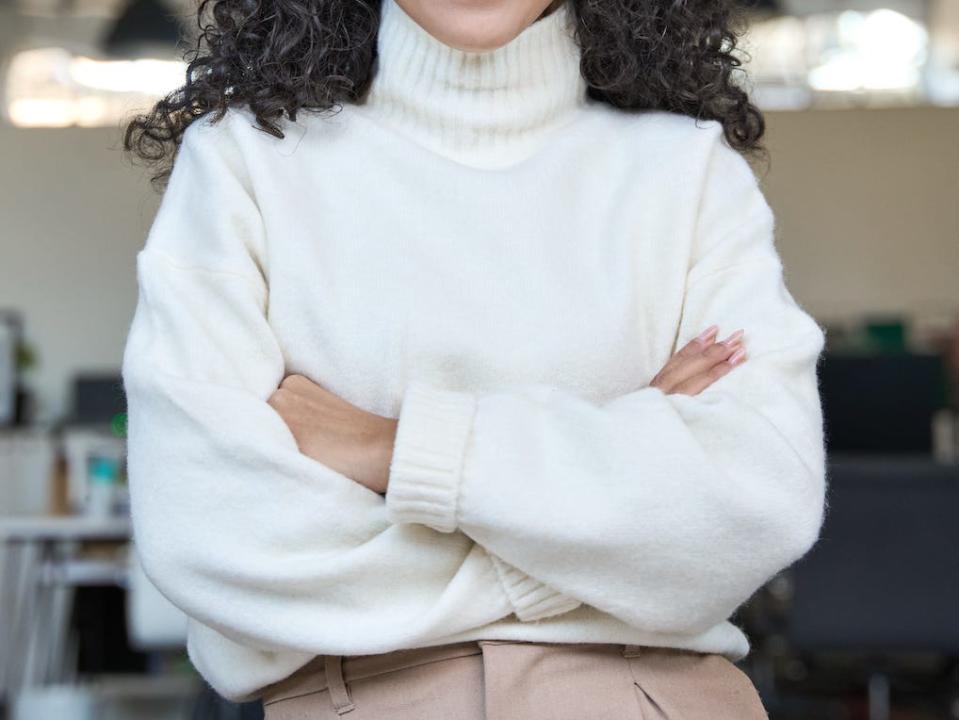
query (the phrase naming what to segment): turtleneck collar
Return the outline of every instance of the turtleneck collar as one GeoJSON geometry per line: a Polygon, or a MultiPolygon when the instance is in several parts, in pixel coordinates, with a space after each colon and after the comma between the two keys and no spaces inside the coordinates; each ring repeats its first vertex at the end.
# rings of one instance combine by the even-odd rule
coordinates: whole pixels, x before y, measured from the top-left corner
{"type": "Polygon", "coordinates": [[[485,51],[465,51],[449,46],[426,31],[394,0],[383,0],[377,45],[378,58],[369,92],[358,108],[373,118],[386,123],[422,145],[462,163],[484,167],[505,167],[533,153],[549,129],[570,119],[571,112],[586,102],[586,83],[580,72],[580,48],[572,36],[573,16],[568,0],[530,25],[505,45],[485,51]]]}

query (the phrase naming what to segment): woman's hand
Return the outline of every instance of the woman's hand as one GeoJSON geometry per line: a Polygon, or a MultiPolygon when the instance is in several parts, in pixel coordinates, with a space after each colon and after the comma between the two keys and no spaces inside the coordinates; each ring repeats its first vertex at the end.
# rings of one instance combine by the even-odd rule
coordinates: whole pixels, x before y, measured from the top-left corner
{"type": "Polygon", "coordinates": [[[370,413],[357,407],[300,374],[286,376],[267,402],[279,413],[291,430],[302,453],[381,494],[386,492],[396,432],[397,420],[370,413]]]}
{"type": "Polygon", "coordinates": [[[713,342],[719,327],[712,325],[674,354],[663,368],[649,384],[668,394],[677,393],[696,395],[746,359],[745,349],[742,345],[743,329],[737,330],[721,341],[713,342]]]}
{"type": "MultiPolygon", "coordinates": [[[[386,492],[396,434],[397,420],[362,410],[300,374],[286,376],[268,400],[291,430],[302,453],[381,494],[386,492]]],[[[649,384],[668,393],[697,394],[745,360],[746,355],[741,340],[744,330],[738,330],[722,341],[713,342],[718,327],[712,326],[675,353],[649,384]]]]}

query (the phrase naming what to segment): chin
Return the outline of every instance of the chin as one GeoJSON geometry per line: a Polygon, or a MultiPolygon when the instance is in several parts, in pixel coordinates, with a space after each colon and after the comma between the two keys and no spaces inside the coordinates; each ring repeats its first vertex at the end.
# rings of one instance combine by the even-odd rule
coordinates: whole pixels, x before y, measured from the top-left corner
{"type": "Polygon", "coordinates": [[[510,42],[542,12],[535,7],[526,7],[529,3],[515,2],[477,2],[469,3],[413,2],[400,0],[400,5],[409,6],[408,12],[428,31],[447,45],[466,52],[481,52],[496,49],[510,42]]]}

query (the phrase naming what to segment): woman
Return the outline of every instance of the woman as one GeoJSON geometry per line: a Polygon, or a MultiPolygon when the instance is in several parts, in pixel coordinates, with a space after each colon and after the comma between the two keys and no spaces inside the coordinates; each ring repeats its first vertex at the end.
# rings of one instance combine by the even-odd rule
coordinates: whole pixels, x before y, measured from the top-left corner
{"type": "Polygon", "coordinates": [[[129,126],[126,147],[160,163],[167,189],[137,264],[140,295],[122,364],[129,407],[129,466],[135,539],[145,570],[162,592],[189,615],[189,657],[215,690],[233,701],[263,699],[268,718],[483,718],[748,720],[766,716],[754,687],[734,663],[750,645],[729,617],[757,588],[808,550],[819,532],[824,500],[823,427],[815,370],[825,333],[788,293],[774,241],[775,221],[745,155],[761,149],[762,117],[735,83],[731,10],[717,0],[590,1],[296,0],[216,0],[186,86],[129,126]],[[169,149],[179,147],[168,177],[169,149]]]}

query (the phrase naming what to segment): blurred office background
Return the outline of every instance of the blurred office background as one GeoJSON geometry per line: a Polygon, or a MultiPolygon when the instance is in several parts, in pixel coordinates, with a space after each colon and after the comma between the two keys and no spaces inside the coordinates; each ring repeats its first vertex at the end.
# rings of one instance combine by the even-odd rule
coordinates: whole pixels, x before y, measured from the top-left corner
{"type": "MultiPolygon", "coordinates": [[[[763,187],[778,217],[778,242],[793,295],[829,330],[821,373],[829,440],[830,508],[820,544],[804,560],[769,583],[738,615],[756,649],[742,667],[753,677],[774,720],[823,720],[959,718],[959,466],[957,460],[959,361],[959,0],[753,0],[743,51],[750,84],[767,114],[771,167],[760,169],[763,187]]],[[[257,706],[223,703],[201,682],[184,654],[184,618],[149,585],[130,549],[124,462],[125,406],[117,368],[136,297],[134,263],[159,201],[142,170],[130,165],[119,150],[122,119],[182,82],[194,5],[142,0],[0,0],[0,398],[0,718],[259,718],[257,706]]]]}

